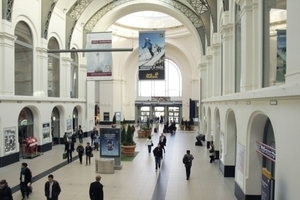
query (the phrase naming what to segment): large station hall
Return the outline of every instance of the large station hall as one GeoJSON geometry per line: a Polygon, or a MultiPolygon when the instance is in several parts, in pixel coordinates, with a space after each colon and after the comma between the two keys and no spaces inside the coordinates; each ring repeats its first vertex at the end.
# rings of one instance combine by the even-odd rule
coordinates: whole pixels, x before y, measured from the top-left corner
{"type": "Polygon", "coordinates": [[[1,16],[0,41],[0,199],[63,200],[271,200],[297,200],[300,194],[297,179],[300,175],[300,161],[297,156],[300,149],[300,68],[299,59],[300,37],[300,0],[2,0],[0,7],[1,16]]]}

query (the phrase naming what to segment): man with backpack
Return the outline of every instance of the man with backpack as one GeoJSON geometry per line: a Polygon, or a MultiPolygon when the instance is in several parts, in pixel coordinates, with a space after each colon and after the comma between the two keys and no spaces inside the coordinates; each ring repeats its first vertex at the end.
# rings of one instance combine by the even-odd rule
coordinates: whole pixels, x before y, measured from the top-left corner
{"type": "Polygon", "coordinates": [[[192,162],[192,161],[194,158],[192,154],[190,154],[190,150],[187,150],[187,151],[183,158],[183,164],[185,164],[186,172],[186,180],[189,180],[191,170],[192,162]]]}

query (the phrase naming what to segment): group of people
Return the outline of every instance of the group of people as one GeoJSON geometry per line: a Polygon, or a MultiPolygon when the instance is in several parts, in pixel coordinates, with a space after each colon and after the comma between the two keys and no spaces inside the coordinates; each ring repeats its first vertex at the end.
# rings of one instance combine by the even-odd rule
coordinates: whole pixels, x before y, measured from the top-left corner
{"type": "MultiPolygon", "coordinates": [[[[30,193],[31,195],[32,189],[31,185],[32,181],[32,175],[31,171],[28,167],[28,164],[24,162],[24,163],[21,164],[20,177],[20,189],[22,196],[22,200],[30,199],[29,198],[30,193]]],[[[54,175],[50,174],[44,186],[44,193],[47,200],[58,200],[58,198],[61,192],[61,188],[59,182],[55,180],[54,179],[54,175]]],[[[100,174],[96,176],[96,181],[92,182],[90,185],[89,191],[89,195],[91,200],[103,200],[104,198],[103,186],[100,182],[101,178],[100,174]]],[[[0,181],[0,200],[13,200],[12,191],[8,184],[8,182],[4,179],[0,181]]]]}

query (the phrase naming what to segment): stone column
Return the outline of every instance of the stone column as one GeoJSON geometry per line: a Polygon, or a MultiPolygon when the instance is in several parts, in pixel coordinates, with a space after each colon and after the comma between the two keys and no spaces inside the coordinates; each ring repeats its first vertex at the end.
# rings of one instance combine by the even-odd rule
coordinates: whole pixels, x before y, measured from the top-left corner
{"type": "MultiPolygon", "coordinates": [[[[213,71],[212,66],[212,56],[211,54],[207,54],[206,57],[207,74],[206,80],[207,84],[206,89],[207,98],[211,98],[212,96],[212,80],[213,76],[212,75],[213,71]]],[[[207,51],[207,53],[210,53],[210,49],[208,46],[207,51]]]]}
{"type": "Polygon", "coordinates": [[[71,96],[70,92],[71,92],[71,72],[71,64],[72,60],[70,56],[70,53],[68,53],[60,60],[62,60],[62,64],[61,65],[62,69],[59,71],[61,72],[60,77],[60,97],[65,98],[70,98],[71,96]]]}
{"type": "Polygon", "coordinates": [[[294,83],[295,82],[299,82],[300,78],[300,65],[299,58],[300,40],[300,36],[299,15],[300,17],[299,11],[300,5],[300,1],[291,0],[287,0],[287,25],[288,29],[287,34],[287,49],[286,56],[287,60],[286,79],[286,84],[294,83]]]}
{"type": "Polygon", "coordinates": [[[227,10],[224,14],[223,20],[223,24],[221,26],[220,31],[223,37],[222,45],[223,69],[223,75],[222,73],[223,79],[222,78],[223,83],[222,85],[223,89],[223,95],[226,95],[231,94],[235,92],[235,75],[234,77],[235,71],[235,66],[234,49],[233,28],[233,24],[229,22],[229,13],[227,10]]]}
{"type": "Polygon", "coordinates": [[[87,68],[86,64],[80,64],[79,67],[78,84],[78,98],[80,98],[85,99],[86,97],[86,93],[87,83],[86,79],[87,75],[87,68]]]}
{"type": "MultiPolygon", "coordinates": [[[[239,0],[239,4],[241,7],[241,40],[241,80],[240,91],[243,92],[250,90],[253,88],[252,77],[253,79],[253,58],[252,56],[254,48],[253,41],[253,26],[252,28],[253,21],[252,4],[252,0],[239,0]]],[[[238,81],[240,80],[235,80],[238,81]]]]}
{"type": "Polygon", "coordinates": [[[14,67],[15,63],[14,43],[17,38],[14,34],[14,30],[12,25],[13,24],[5,20],[2,20],[1,26],[0,37],[0,72],[1,76],[0,81],[0,95],[14,95],[15,77],[14,67]]]}
{"type": "Polygon", "coordinates": [[[212,97],[216,97],[221,96],[221,65],[220,46],[220,36],[218,33],[214,33],[213,35],[212,54],[213,54],[212,59],[212,83],[211,87],[212,91],[212,97]]]}
{"type": "Polygon", "coordinates": [[[36,73],[34,73],[34,78],[33,76],[34,84],[34,96],[43,97],[47,97],[48,95],[48,61],[47,44],[47,40],[43,39],[42,38],[43,43],[42,41],[41,47],[37,47],[36,49],[37,59],[37,65],[34,69],[36,73]]]}

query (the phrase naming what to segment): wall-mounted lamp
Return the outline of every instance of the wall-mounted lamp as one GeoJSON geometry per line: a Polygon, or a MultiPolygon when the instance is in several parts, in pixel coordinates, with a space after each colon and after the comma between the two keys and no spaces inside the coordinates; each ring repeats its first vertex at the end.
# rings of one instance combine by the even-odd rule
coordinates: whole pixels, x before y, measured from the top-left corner
{"type": "Polygon", "coordinates": [[[55,115],[54,117],[53,115],[52,120],[55,121],[56,119],[55,115]]]}
{"type": "Polygon", "coordinates": [[[277,105],[277,100],[270,100],[270,105],[277,105]]]}

